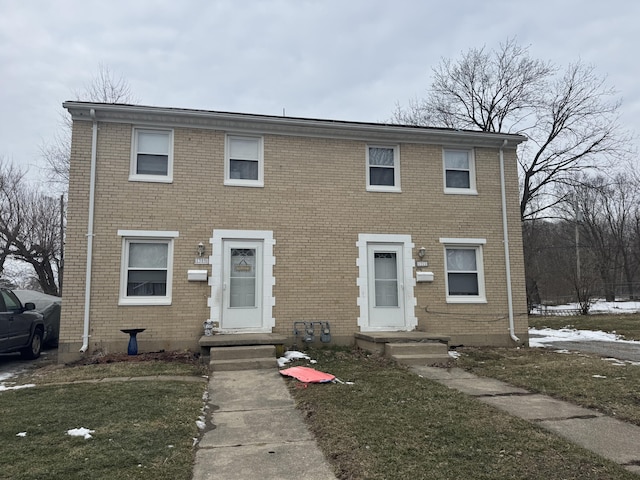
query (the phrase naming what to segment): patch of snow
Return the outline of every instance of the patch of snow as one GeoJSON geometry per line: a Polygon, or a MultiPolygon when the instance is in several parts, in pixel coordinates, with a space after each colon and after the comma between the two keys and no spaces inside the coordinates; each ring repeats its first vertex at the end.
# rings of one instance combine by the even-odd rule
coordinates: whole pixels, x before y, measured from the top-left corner
{"type": "MultiPolygon", "coordinates": [[[[635,313],[640,312],[640,302],[634,301],[608,302],[601,299],[594,301],[590,308],[590,312],[595,313],[608,313],[612,314],[635,313]]],[[[565,311],[575,311],[580,309],[579,303],[570,303],[570,304],[551,306],[543,306],[540,308],[534,308],[532,313],[537,314],[541,314],[545,311],[553,312],[556,311],[560,312],[565,311]]]]}
{"type": "Polygon", "coordinates": [[[567,341],[596,341],[615,342],[635,344],[640,344],[640,342],[631,340],[623,340],[620,335],[599,331],[570,329],[564,328],[559,330],[547,328],[541,329],[530,328],[529,330],[531,347],[543,347],[549,343],[567,341]]]}
{"type": "Polygon", "coordinates": [[[15,390],[26,388],[31,388],[37,386],[34,384],[29,384],[13,386],[8,386],[1,384],[0,385],[0,391],[15,390]]]}
{"type": "Polygon", "coordinates": [[[594,378],[607,378],[606,376],[598,375],[599,374],[595,374],[591,376],[594,378]]]}
{"type": "Polygon", "coordinates": [[[312,359],[307,355],[303,353],[298,351],[292,350],[293,351],[288,351],[284,353],[283,357],[279,357],[277,360],[278,365],[281,369],[283,367],[292,360],[305,359],[310,361],[310,363],[317,363],[317,361],[312,359]]]}
{"type": "Polygon", "coordinates": [[[453,350],[449,350],[448,353],[449,357],[456,359],[460,357],[462,355],[458,352],[453,350]]]}
{"type": "Polygon", "coordinates": [[[16,375],[16,372],[8,372],[4,373],[0,373],[0,383],[2,383],[16,375]]]}
{"type": "Polygon", "coordinates": [[[198,429],[202,430],[206,427],[206,423],[200,419],[196,421],[196,426],[197,424],[198,429]]]}
{"type": "Polygon", "coordinates": [[[82,427],[78,428],[67,430],[67,434],[71,436],[79,436],[85,438],[83,439],[88,439],[92,438],[92,433],[95,433],[95,430],[92,430],[82,427]]]}
{"type": "Polygon", "coordinates": [[[26,431],[24,432],[20,432],[15,435],[18,437],[25,437],[27,436],[27,432],[26,431]]]}

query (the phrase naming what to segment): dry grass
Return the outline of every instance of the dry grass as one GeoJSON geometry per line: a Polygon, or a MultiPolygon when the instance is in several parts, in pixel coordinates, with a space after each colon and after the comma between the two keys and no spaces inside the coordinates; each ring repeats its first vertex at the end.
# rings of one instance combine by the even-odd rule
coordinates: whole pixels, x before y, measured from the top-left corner
{"type": "Polygon", "coordinates": [[[606,414],[640,425],[640,366],[609,361],[595,355],[575,353],[557,353],[551,350],[539,348],[504,349],[496,348],[467,348],[459,350],[463,353],[457,365],[476,374],[495,378],[531,391],[545,394],[589,408],[594,408],[606,414]]]}
{"type": "Polygon", "coordinates": [[[0,425],[0,479],[22,480],[43,479],[143,479],[189,480],[191,476],[194,455],[193,438],[200,435],[195,423],[201,413],[206,382],[165,381],[161,382],[127,382],[54,384],[61,380],[95,380],[111,376],[131,377],[164,374],[179,375],[200,374],[197,366],[179,362],[146,361],[137,363],[126,362],[68,367],[47,367],[28,372],[29,378],[17,378],[18,383],[37,383],[36,387],[0,392],[0,410],[2,414],[0,425]],[[82,427],[96,430],[91,439],[67,436],[67,430],[82,427]],[[17,437],[19,432],[27,432],[25,437],[17,437]]]}
{"type": "Polygon", "coordinates": [[[333,463],[340,479],[517,479],[632,479],[636,477],[614,464],[563,440],[523,420],[513,417],[439,384],[419,377],[406,369],[377,356],[348,351],[320,350],[310,354],[319,361],[314,368],[334,374],[343,381],[353,381],[354,385],[340,384],[319,384],[301,388],[299,383],[290,380],[291,390],[326,456],[333,463]]]}

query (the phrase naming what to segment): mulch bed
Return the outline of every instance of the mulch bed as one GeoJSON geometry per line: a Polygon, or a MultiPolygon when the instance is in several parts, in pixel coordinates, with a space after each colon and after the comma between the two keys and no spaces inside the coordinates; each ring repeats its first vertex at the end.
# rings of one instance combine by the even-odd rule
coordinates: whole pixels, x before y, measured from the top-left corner
{"type": "Polygon", "coordinates": [[[151,361],[174,362],[186,363],[191,364],[195,364],[200,362],[200,354],[188,351],[159,351],[153,352],[141,353],[137,355],[129,355],[126,353],[114,353],[106,354],[99,352],[71,363],[68,365],[81,365],[104,364],[122,362],[146,362],[151,361]]]}

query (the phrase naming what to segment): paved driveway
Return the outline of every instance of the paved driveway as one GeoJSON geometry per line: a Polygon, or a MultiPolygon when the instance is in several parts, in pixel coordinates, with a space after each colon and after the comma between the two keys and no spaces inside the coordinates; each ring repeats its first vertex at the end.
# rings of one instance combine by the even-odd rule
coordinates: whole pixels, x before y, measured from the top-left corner
{"type": "Polygon", "coordinates": [[[57,348],[50,349],[43,350],[41,356],[35,360],[26,360],[22,359],[19,353],[7,354],[0,354],[0,383],[5,379],[25,370],[41,367],[48,364],[57,363],[57,348]]]}

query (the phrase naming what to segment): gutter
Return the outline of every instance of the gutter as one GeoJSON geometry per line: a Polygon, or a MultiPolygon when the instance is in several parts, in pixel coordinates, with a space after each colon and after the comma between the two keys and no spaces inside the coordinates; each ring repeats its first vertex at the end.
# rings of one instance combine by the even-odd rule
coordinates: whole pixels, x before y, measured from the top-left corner
{"type": "Polygon", "coordinates": [[[499,151],[500,161],[500,174],[501,192],[502,210],[503,232],[503,240],[505,256],[508,310],[509,328],[510,337],[514,342],[521,343],[521,340],[515,334],[513,300],[511,276],[511,266],[509,250],[508,225],[507,218],[507,211],[506,192],[504,166],[504,154],[503,149],[508,143],[506,138],[502,144],[499,151]]]}
{"type": "Polygon", "coordinates": [[[85,353],[88,349],[89,337],[90,313],[91,282],[92,272],[92,257],[94,230],[95,183],[96,179],[97,147],[98,124],[96,118],[95,109],[91,108],[90,113],[93,123],[92,136],[91,159],[90,181],[89,204],[87,236],[87,252],[86,263],[85,286],[84,318],[83,329],[83,344],[80,350],[81,353],[85,353]]]}

